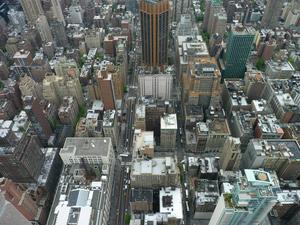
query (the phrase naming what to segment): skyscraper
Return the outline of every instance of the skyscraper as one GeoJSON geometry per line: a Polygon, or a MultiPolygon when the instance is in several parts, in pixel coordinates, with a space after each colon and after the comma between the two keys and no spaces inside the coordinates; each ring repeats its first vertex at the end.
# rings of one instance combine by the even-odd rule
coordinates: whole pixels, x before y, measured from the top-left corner
{"type": "Polygon", "coordinates": [[[263,16],[261,23],[261,26],[264,28],[273,28],[277,26],[279,17],[281,13],[281,10],[283,6],[283,0],[268,0],[263,16]]]}
{"type": "Polygon", "coordinates": [[[216,13],[220,11],[222,7],[223,0],[208,0],[206,3],[205,13],[203,23],[203,30],[206,31],[211,30],[213,25],[214,18],[216,13]]]}
{"type": "Polygon", "coordinates": [[[0,151],[0,168],[1,174],[5,177],[10,179],[15,182],[20,183],[28,183],[36,181],[40,173],[44,160],[44,156],[41,150],[37,136],[31,135],[25,135],[15,147],[9,147],[0,151]]]}
{"type": "Polygon", "coordinates": [[[37,18],[36,22],[36,26],[40,36],[44,44],[48,42],[52,42],[53,40],[52,34],[46,17],[47,16],[41,15],[37,18]]]}
{"type": "Polygon", "coordinates": [[[25,16],[29,23],[35,24],[36,21],[39,16],[40,15],[44,14],[42,7],[41,2],[40,0],[21,0],[21,5],[24,11],[25,16]]]}
{"type": "Polygon", "coordinates": [[[154,66],[152,67],[163,65],[167,63],[168,36],[169,34],[168,30],[169,14],[169,0],[140,0],[140,13],[141,27],[142,49],[142,57],[143,63],[149,66],[154,66]]]}
{"type": "Polygon", "coordinates": [[[246,70],[246,64],[251,50],[255,35],[255,31],[253,29],[245,27],[239,24],[237,25],[232,25],[229,35],[228,39],[226,52],[222,53],[224,57],[220,60],[220,65],[222,72],[222,78],[243,78],[246,70]]]}
{"type": "Polygon", "coordinates": [[[275,184],[279,184],[278,178],[272,174],[261,170],[251,170],[247,169],[244,176],[240,175],[238,179],[230,193],[225,193],[220,196],[216,207],[210,221],[209,225],[241,225],[239,224],[248,225],[256,225],[261,224],[278,200],[274,190],[279,187],[275,184]]]}

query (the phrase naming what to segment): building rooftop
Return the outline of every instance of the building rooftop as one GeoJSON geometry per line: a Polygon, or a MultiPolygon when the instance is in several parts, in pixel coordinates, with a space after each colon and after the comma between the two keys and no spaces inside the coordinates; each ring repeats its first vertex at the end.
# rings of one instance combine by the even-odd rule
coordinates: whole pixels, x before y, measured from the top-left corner
{"type": "Polygon", "coordinates": [[[115,119],[116,115],[116,111],[114,110],[107,110],[104,112],[103,119],[103,127],[110,127],[114,126],[115,119]]]}
{"type": "Polygon", "coordinates": [[[162,222],[166,223],[168,222],[168,218],[167,214],[160,213],[157,213],[153,214],[145,214],[144,223],[144,225],[158,225],[162,223],[162,222]]]}
{"type": "Polygon", "coordinates": [[[219,194],[218,181],[216,180],[199,179],[195,180],[195,189],[196,201],[196,205],[204,205],[205,203],[209,203],[216,204],[218,200],[219,196],[219,194]]]}
{"type": "Polygon", "coordinates": [[[160,213],[167,214],[168,218],[184,219],[183,218],[182,198],[182,197],[180,188],[174,188],[168,187],[160,190],[159,194],[160,204],[160,213]]]}
{"type": "Polygon", "coordinates": [[[286,61],[280,61],[268,60],[266,64],[267,64],[268,69],[267,70],[267,75],[268,75],[272,77],[273,74],[271,73],[286,72],[295,72],[295,70],[293,66],[292,66],[290,62],[286,61]],[[268,70],[269,68],[270,70],[270,71],[268,70]]]}
{"type": "Polygon", "coordinates": [[[281,192],[277,193],[277,200],[281,205],[290,204],[297,204],[297,206],[300,202],[300,190],[284,190],[281,192]]]}
{"type": "Polygon", "coordinates": [[[253,27],[248,27],[241,25],[243,24],[237,23],[239,24],[232,24],[231,26],[231,30],[234,34],[235,35],[255,35],[256,31],[253,27]]]}
{"type": "Polygon", "coordinates": [[[275,134],[279,137],[281,137],[282,136],[284,132],[281,127],[279,123],[279,122],[274,114],[271,114],[267,115],[258,115],[258,124],[257,124],[261,131],[263,135],[266,134],[275,134]]]}
{"type": "Polygon", "coordinates": [[[214,157],[207,157],[203,158],[197,157],[188,157],[188,166],[191,167],[199,167],[202,174],[209,173],[218,173],[219,169],[219,159],[214,157]]]}
{"type": "Polygon", "coordinates": [[[153,202],[153,190],[151,189],[144,189],[136,188],[132,188],[131,191],[131,200],[130,200],[131,202],[146,201],[150,203],[153,202]]]}
{"type": "Polygon", "coordinates": [[[89,185],[74,185],[71,181],[70,183],[66,178],[65,183],[60,183],[58,187],[58,191],[56,194],[48,220],[47,225],[68,225],[72,224],[81,225],[98,225],[98,220],[103,212],[104,205],[103,203],[107,185],[105,181],[103,180],[97,182],[93,182],[89,185]]]}
{"type": "Polygon", "coordinates": [[[252,106],[252,111],[254,111],[254,113],[259,114],[269,114],[273,113],[272,109],[271,108],[267,102],[266,100],[262,99],[258,100],[252,100],[251,104],[252,106]]]}
{"type": "Polygon", "coordinates": [[[136,106],[136,115],[137,119],[144,119],[145,117],[145,110],[146,106],[144,104],[140,104],[136,106]]]}
{"type": "Polygon", "coordinates": [[[300,159],[300,148],[298,143],[296,140],[282,139],[252,139],[251,141],[253,144],[257,155],[273,157],[283,157],[298,160],[300,159]]]}
{"type": "Polygon", "coordinates": [[[177,115],[175,114],[164,114],[166,115],[162,116],[160,122],[161,120],[161,129],[177,129],[177,115]]]}
{"type": "Polygon", "coordinates": [[[228,124],[227,119],[215,118],[217,119],[212,120],[209,124],[209,128],[211,133],[217,133],[230,134],[230,130],[228,124]]]}
{"type": "Polygon", "coordinates": [[[152,174],[153,175],[161,175],[174,174],[178,173],[177,162],[178,161],[174,158],[170,157],[166,157],[162,158],[154,158],[150,160],[134,160],[132,164],[132,169],[131,174],[134,175],[152,174]]]}
{"type": "Polygon", "coordinates": [[[234,79],[226,79],[224,80],[225,88],[228,90],[230,98],[231,101],[233,106],[244,106],[249,105],[248,102],[248,98],[245,93],[244,90],[245,84],[244,80],[240,79],[232,80],[234,79]]]}
{"type": "Polygon", "coordinates": [[[60,154],[64,154],[85,155],[100,155],[105,157],[109,155],[110,150],[111,146],[111,139],[109,138],[95,137],[69,137],[65,139],[64,147],[61,149],[60,154]]]}

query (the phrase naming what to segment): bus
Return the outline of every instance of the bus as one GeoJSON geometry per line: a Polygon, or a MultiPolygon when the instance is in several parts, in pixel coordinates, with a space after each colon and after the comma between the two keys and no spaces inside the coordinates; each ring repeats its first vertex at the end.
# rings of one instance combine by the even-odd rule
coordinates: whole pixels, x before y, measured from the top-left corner
{"type": "Polygon", "coordinates": [[[126,153],[121,153],[120,156],[123,157],[128,157],[130,155],[126,153]]]}
{"type": "Polygon", "coordinates": [[[186,211],[189,212],[189,208],[188,201],[186,201],[186,211]]]}

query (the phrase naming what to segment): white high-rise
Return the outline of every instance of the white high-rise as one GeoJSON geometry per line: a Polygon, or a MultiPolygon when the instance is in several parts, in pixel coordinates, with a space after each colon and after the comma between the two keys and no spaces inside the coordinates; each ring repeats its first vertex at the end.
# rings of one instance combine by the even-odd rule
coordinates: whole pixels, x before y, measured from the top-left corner
{"type": "Polygon", "coordinates": [[[42,7],[41,2],[40,0],[21,0],[21,5],[22,7],[27,20],[28,20],[29,23],[35,24],[36,21],[39,16],[44,14],[42,7]]]}
{"type": "Polygon", "coordinates": [[[36,26],[41,38],[43,42],[44,43],[51,42],[53,41],[53,37],[46,17],[47,16],[41,15],[37,18],[36,22],[36,26]]]}

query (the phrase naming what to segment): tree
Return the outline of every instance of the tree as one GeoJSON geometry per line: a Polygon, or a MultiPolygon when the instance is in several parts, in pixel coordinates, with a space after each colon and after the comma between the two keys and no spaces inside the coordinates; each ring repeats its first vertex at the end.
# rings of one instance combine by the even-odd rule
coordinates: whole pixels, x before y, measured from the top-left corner
{"type": "Polygon", "coordinates": [[[261,71],[264,71],[265,69],[265,65],[266,67],[265,62],[265,60],[261,57],[260,56],[257,60],[256,64],[256,68],[261,71]]]}
{"type": "Polygon", "coordinates": [[[131,216],[130,214],[126,213],[125,216],[125,224],[128,225],[130,224],[131,216]]]}
{"type": "Polygon", "coordinates": [[[207,43],[209,42],[210,37],[209,33],[204,31],[204,32],[201,33],[203,40],[204,41],[207,43]]]}
{"type": "Polygon", "coordinates": [[[5,86],[3,82],[1,80],[0,83],[0,89],[1,91],[4,87],[5,86]]]}

